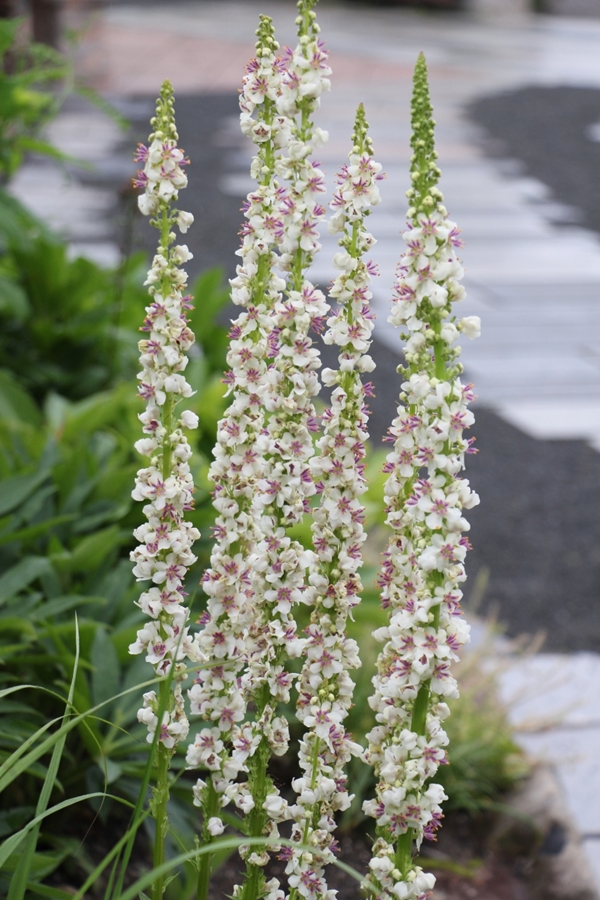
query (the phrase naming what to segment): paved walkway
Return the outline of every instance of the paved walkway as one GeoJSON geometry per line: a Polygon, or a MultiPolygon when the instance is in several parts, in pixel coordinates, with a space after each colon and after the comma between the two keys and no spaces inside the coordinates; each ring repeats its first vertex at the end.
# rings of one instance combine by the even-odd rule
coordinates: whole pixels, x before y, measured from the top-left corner
{"type": "MultiPolygon", "coordinates": [[[[482,401],[535,438],[583,438],[600,448],[600,245],[595,234],[569,224],[569,210],[554,203],[543,183],[511,175],[478,152],[476,129],[465,120],[464,108],[473,98],[527,84],[600,86],[600,21],[544,18],[528,21],[510,19],[493,22],[427,17],[380,8],[376,14],[324,6],[320,19],[331,50],[335,94],[323,98],[322,123],[332,135],[322,155],[330,177],[345,154],[357,100],[366,103],[376,149],[389,177],[382,190],[384,201],[371,220],[379,242],[373,253],[383,273],[375,292],[379,337],[396,350],[397,338],[386,322],[388,299],[399,248],[398,230],[404,216],[408,157],[410,77],[416,53],[423,48],[429,62],[444,194],[452,216],[464,231],[468,295],[464,314],[480,314],[485,324],[481,340],[464,346],[464,360],[482,401]]],[[[178,93],[237,89],[243,64],[252,52],[252,37],[259,9],[273,14],[282,43],[293,41],[289,4],[251,0],[181,4],[145,8],[121,6],[111,9],[95,27],[82,48],[83,65],[108,95],[153,94],[163,77],[170,76],[178,93]]],[[[62,221],[60,209],[61,176],[45,167],[35,178],[25,169],[15,184],[16,193],[36,193],[36,207],[76,235],[76,245],[92,239],[96,256],[108,262],[115,249],[101,242],[106,197],[71,181],[68,206],[79,211],[77,220],[62,221]]],[[[114,128],[90,111],[83,133],[76,115],[58,122],[54,133],[62,145],[94,161],[109,159],[119,137],[114,128]]],[[[239,167],[221,185],[226,193],[243,196],[249,185],[246,148],[240,142],[239,167]]],[[[334,241],[326,238],[314,275],[329,280],[334,241]]]]}
{"type": "MultiPolygon", "coordinates": [[[[595,234],[567,223],[571,212],[555,204],[540,181],[516,176],[480,154],[476,129],[465,120],[464,108],[476,97],[530,84],[600,86],[600,22],[565,18],[526,20],[508,17],[494,22],[419,15],[383,9],[373,11],[324,6],[319,18],[331,52],[335,93],[323,98],[322,123],[332,134],[322,156],[329,178],[346,155],[356,102],[365,102],[377,153],[389,176],[382,189],[383,201],[370,222],[379,242],[374,253],[382,272],[375,296],[379,338],[397,350],[397,337],[386,323],[388,298],[399,251],[407,185],[410,79],[417,52],[424,49],[429,64],[444,194],[452,216],[464,230],[468,296],[463,313],[482,315],[482,340],[464,345],[464,359],[482,402],[535,438],[584,438],[600,450],[600,245],[595,234]]],[[[215,2],[111,9],[96,25],[82,49],[82,64],[105,92],[116,97],[155,94],[162,78],[170,77],[178,94],[234,90],[239,86],[241,69],[252,52],[252,37],[259,11],[273,15],[282,43],[293,41],[293,10],[285,3],[219,0],[215,2]]],[[[511,662],[501,681],[524,747],[555,762],[573,815],[600,883],[600,709],[596,701],[600,658],[590,653],[568,657],[542,653],[527,663],[511,662]]],[[[16,181],[14,191],[70,235],[77,247],[107,262],[117,256],[107,218],[111,201],[101,192],[72,181],[65,196],[63,177],[47,166],[27,166],[16,181]]],[[[107,166],[120,139],[116,128],[90,111],[83,125],[80,114],[65,115],[55,124],[53,137],[68,151],[107,166]]],[[[241,199],[248,187],[247,152],[233,122],[224,142],[235,152],[220,189],[241,199]]],[[[327,237],[314,275],[329,281],[334,242],[327,237]]]]}
{"type": "Polygon", "coordinates": [[[600,680],[600,655],[588,653],[565,655],[542,653],[527,657],[508,657],[498,664],[498,678],[501,698],[509,710],[509,718],[515,728],[517,741],[532,759],[549,762],[554,766],[566,800],[565,819],[570,819],[580,836],[593,876],[600,892],[600,699],[597,691],[600,680]]]}
{"type": "MultiPolygon", "coordinates": [[[[397,348],[396,336],[386,325],[388,296],[399,251],[398,229],[404,215],[408,156],[410,76],[416,54],[423,48],[429,62],[444,194],[452,215],[464,231],[468,295],[465,314],[480,313],[485,324],[482,339],[464,347],[464,359],[482,402],[495,407],[506,419],[537,438],[579,437],[600,446],[600,244],[593,233],[559,222],[570,214],[555,204],[540,181],[504,175],[498,165],[482,157],[476,146],[477,133],[465,120],[463,110],[473,98],[526,84],[568,84],[600,87],[600,23],[587,20],[539,19],[529,22],[511,19],[493,23],[429,18],[379,8],[376,13],[324,7],[319,17],[331,51],[335,93],[323,99],[322,122],[332,136],[322,155],[330,176],[345,154],[356,102],[365,101],[377,152],[388,174],[382,204],[371,221],[379,242],[374,254],[383,273],[376,292],[379,337],[397,348]]],[[[109,92],[151,92],[168,71],[177,91],[221,90],[239,85],[241,66],[251,52],[251,37],[259,9],[272,14],[283,43],[293,40],[289,4],[251,2],[178,4],[139,11],[124,7],[112,9],[103,28],[106,47],[104,85],[109,92]]],[[[242,197],[248,186],[246,161],[242,152],[240,169],[222,187],[242,197]]],[[[326,240],[314,274],[327,281],[335,242],[326,240]]]]}

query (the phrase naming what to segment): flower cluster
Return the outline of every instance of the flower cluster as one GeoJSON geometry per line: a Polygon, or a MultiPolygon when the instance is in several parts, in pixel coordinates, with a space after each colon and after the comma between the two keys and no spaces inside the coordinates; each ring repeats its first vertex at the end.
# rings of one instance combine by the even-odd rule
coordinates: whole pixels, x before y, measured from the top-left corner
{"type": "Polygon", "coordinates": [[[176,222],[184,232],[193,220],[191,214],[170,209],[186,180],[180,166],[185,162],[182,151],[177,148],[177,135],[174,124],[172,90],[166,81],[161,91],[148,148],[140,146],[136,159],[144,161],[144,169],[135,183],[145,186],[145,193],[139,197],[140,210],[156,215],[154,222],[161,231],[161,240],[146,281],[151,299],[142,328],[146,335],[139,343],[141,368],[139,394],[146,402],[146,409],[140,416],[145,437],[136,443],[136,448],[150,463],[138,471],[132,498],[145,502],[144,513],[147,521],[133,532],[140,544],[131,554],[137,581],[151,581],[152,586],[141,594],[138,604],[150,620],[138,631],[136,641],[129,647],[132,654],[144,652],[158,675],[167,676],[174,665],[174,689],[159,718],[159,703],[154,691],[147,693],[137,718],[148,726],[150,742],[158,728],[160,741],[169,751],[188,734],[188,723],[184,712],[180,684],[185,675],[185,657],[195,659],[194,647],[186,624],[190,612],[184,605],[184,581],[187,570],[196,560],[191,547],[200,534],[185,518],[186,511],[193,508],[194,487],[188,461],[192,453],[183,429],[197,427],[198,417],[188,409],[176,416],[176,404],[192,395],[192,391],[183,374],[188,360],[186,353],[195,340],[185,317],[192,297],[183,295],[187,278],[180,265],[192,257],[185,245],[171,246],[176,237],[170,230],[176,222]]]}
{"type": "MultiPolygon", "coordinates": [[[[304,275],[319,247],[317,225],[326,212],[318,200],[325,188],[319,167],[310,157],[314,147],[326,139],[326,134],[313,126],[311,115],[318,105],[321,92],[329,87],[325,52],[318,41],[313,0],[299,0],[298,47],[283,56],[277,111],[289,125],[288,140],[275,164],[275,174],[289,185],[279,189],[279,219],[278,266],[286,277],[283,296],[274,303],[270,316],[269,359],[264,400],[267,414],[265,431],[257,445],[265,466],[251,507],[262,536],[251,559],[253,580],[253,623],[247,634],[248,667],[241,682],[254,709],[247,789],[254,804],[249,824],[249,834],[277,838],[278,824],[289,816],[286,803],[266,775],[266,763],[271,753],[284,754],[288,745],[288,726],[276,713],[277,702],[289,700],[292,677],[285,669],[286,660],[300,654],[293,609],[306,595],[306,572],[314,557],[287,534],[287,529],[300,521],[309,508],[310,497],[316,492],[308,464],[313,452],[312,434],[318,427],[312,398],[320,391],[316,370],[320,365],[318,351],[311,345],[310,328],[320,326],[328,309],[324,297],[304,275]]],[[[249,852],[246,884],[260,896],[267,888],[262,870],[269,858],[267,852],[249,852]]],[[[269,896],[277,896],[277,882],[269,884],[269,896]]],[[[242,788],[240,802],[246,802],[242,788]]]]}
{"type": "MultiPolygon", "coordinates": [[[[208,601],[195,637],[189,633],[184,583],[199,533],[184,517],[193,505],[190,448],[183,430],[199,424],[194,412],[176,413],[176,405],[193,394],[184,374],[193,337],[187,319],[186,274],[180,266],[192,257],[185,245],[175,245],[174,225],[185,233],[194,217],[171,207],[186,183],[184,154],[178,149],[170,84],[163,84],[148,148],[140,146],[137,157],[145,165],[135,183],[144,189],[138,206],[161,231],[161,240],[146,282],[152,299],[142,328],[140,394],[148,405],[140,417],[145,435],[135,446],[150,462],[138,472],[133,498],[145,501],[146,522],[134,532],[139,544],[131,555],[137,580],[152,582],[137,602],[148,617],[129,651],[143,654],[163,679],[159,696],[148,691],[138,717],[159,747],[157,784],[152,804],[156,821],[155,864],[160,870],[167,830],[168,760],[189,729],[181,687],[188,658],[199,665],[189,695],[191,711],[205,720],[187,752],[188,767],[206,772],[194,787],[194,801],[203,811],[203,842],[208,845],[225,830],[223,807],[231,803],[242,815],[239,828],[250,838],[269,838],[269,846],[240,846],[246,865],[245,883],[233,889],[237,900],[285,900],[279,881],[263,873],[273,850],[285,861],[290,900],[333,900],[323,869],[335,859],[335,814],[350,805],[345,765],[359,754],[376,769],[376,796],[362,807],[377,822],[377,837],[363,891],[384,900],[426,900],[435,880],[412,862],[413,845],[434,837],[442,817],[443,789],[430,781],[446,758],[447,737],[442,726],[458,688],[449,668],[470,633],[459,609],[469,526],[462,513],[479,501],[460,474],[471,445],[462,432],[472,424],[472,386],[462,384],[457,336],[477,337],[479,319],[454,317],[452,305],[463,298],[458,229],[448,218],[439,188],[425,60],[421,55],[415,71],[410,208],[390,321],[401,328],[406,362],[398,411],[387,437],[393,445],[385,463],[387,522],[392,530],[379,581],[388,624],[374,633],[382,645],[370,703],[377,719],[364,752],[344,728],[354,689],[350,671],[360,665],[357,644],[347,636],[347,622],[360,598],[364,531],[365,453],[371,386],[362,380],[375,367],[369,353],[373,328],[370,282],[377,268],[365,258],[375,241],[364,221],[379,200],[380,165],[375,161],[362,106],[358,108],[349,159],[338,175],[328,230],[341,237],[333,262],[339,273],[329,291],[337,305],[335,312],[305,275],[318,249],[324,179],[312,151],[328,137],[312,121],[330,74],[313,7],[317,0],[298,0],[298,46],[279,57],[271,20],[261,16],[255,57],[247,68],[240,100],[242,129],[257,147],[250,170],[257,184],[248,196],[232,298],[241,310],[231,329],[225,383],[231,402],[219,425],[210,476],[216,513],[215,543],[203,584],[208,601]],[[304,725],[294,803],[286,801],[267,772],[270,758],[287,752],[290,732],[276,705],[289,702],[297,676],[297,718],[304,725]],[[314,453],[319,355],[309,333],[325,329],[324,342],[338,347],[338,368],[322,372],[332,397],[314,453]],[[289,532],[312,512],[313,550],[306,550],[289,532]],[[310,610],[310,624],[297,635],[295,610],[301,604],[310,610]],[[292,845],[281,847],[279,825],[292,819],[292,845]],[[300,675],[289,672],[288,660],[302,657],[300,675]]],[[[207,897],[210,851],[199,862],[198,897],[207,897]]]]}
{"type": "Polygon", "coordinates": [[[311,460],[311,471],[321,502],[314,510],[313,539],[318,562],[309,580],[313,592],[307,600],[312,607],[311,621],[303,641],[304,662],[298,686],[297,714],[307,730],[300,744],[299,763],[303,775],[292,784],[299,797],[291,811],[295,822],[291,840],[315,848],[312,854],[289,848],[287,870],[292,899],[299,894],[309,900],[323,900],[329,895],[323,869],[335,853],[335,813],[350,805],[344,768],[352,754],[361,754],[361,748],[352,742],[343,725],[351,704],[353,684],[348,671],[359,666],[358,645],[346,635],[346,619],[359,601],[362,546],[366,536],[363,526],[365,512],[359,498],[366,489],[364,465],[368,418],[366,403],[372,386],[362,384],[361,373],[373,371],[374,363],[368,353],[374,321],[369,302],[371,298],[369,284],[373,268],[362,256],[375,242],[364,226],[365,214],[380,200],[377,182],[381,177],[381,166],[374,161],[362,105],[357,114],[349,163],[340,170],[329,230],[342,233],[336,263],[340,271],[329,292],[338,302],[338,310],[328,318],[324,341],[340,348],[338,371],[324,369],[323,380],[332,388],[331,407],[323,414],[324,434],[317,444],[320,453],[311,460]]]}
{"type": "Polygon", "coordinates": [[[452,346],[461,331],[475,337],[480,325],[475,317],[459,320],[452,315],[452,303],[462,299],[465,291],[459,283],[463,271],[454,251],[460,243],[456,226],[448,220],[439,188],[425,59],[421,54],[416,67],[412,108],[413,124],[409,227],[404,236],[407,250],[400,263],[391,321],[402,328],[407,363],[398,412],[388,435],[394,447],[385,464],[387,523],[393,528],[380,577],[383,607],[389,610],[389,624],[374,634],[384,643],[378,662],[371,702],[378,723],[368,736],[367,759],[374,765],[378,781],[375,799],[365,802],[364,811],[377,820],[377,836],[365,888],[383,899],[424,900],[436,880],[412,863],[413,840],[419,847],[423,838],[433,839],[441,820],[442,787],[427,782],[446,759],[447,738],[441,723],[449,712],[446,700],[457,695],[457,687],[449,666],[470,634],[460,610],[460,585],[465,579],[464,562],[469,543],[462,533],[470,528],[462,512],[480,502],[466,480],[458,477],[471,443],[462,434],[474,421],[467,404],[474,399],[471,386],[461,384],[460,348],[452,346]]]}
{"type": "Polygon", "coordinates": [[[232,399],[224,418],[218,423],[217,440],[209,476],[214,485],[213,502],[217,515],[211,563],[202,582],[209,601],[196,640],[200,656],[214,663],[199,672],[189,693],[192,711],[211,723],[197,734],[186,755],[189,767],[209,769],[208,781],[199,780],[195,789],[195,802],[204,810],[205,840],[222,832],[224,825],[218,813],[221,807],[231,801],[246,815],[255,804],[247,788],[235,781],[240,772],[247,772],[247,760],[259,743],[249,725],[243,725],[249,698],[244,671],[249,656],[249,637],[255,617],[252,563],[261,535],[251,504],[265,471],[264,409],[268,392],[267,359],[272,356],[273,309],[286,282],[275,273],[275,248],[282,232],[279,208],[281,195],[273,174],[278,147],[288,139],[289,123],[275,109],[281,83],[281,64],[270,18],[262,16],[257,33],[256,57],[247,67],[240,99],[242,128],[258,146],[251,170],[258,183],[245,202],[240,264],[231,283],[233,301],[243,309],[231,328],[225,382],[232,399]]]}

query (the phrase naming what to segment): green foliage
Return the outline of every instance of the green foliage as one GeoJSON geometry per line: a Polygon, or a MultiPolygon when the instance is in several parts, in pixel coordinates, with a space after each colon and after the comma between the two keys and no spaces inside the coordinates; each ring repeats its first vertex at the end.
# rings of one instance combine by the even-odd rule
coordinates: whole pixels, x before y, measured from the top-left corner
{"type": "Polygon", "coordinates": [[[117,279],[115,272],[103,269],[86,259],[68,260],[66,246],[51,238],[40,236],[28,242],[12,243],[0,263],[0,277],[5,285],[10,285],[10,292],[4,291],[0,308],[0,365],[9,368],[40,404],[49,392],[54,391],[71,400],[76,400],[105,389],[119,372],[129,377],[135,372],[136,352],[136,333],[123,327],[132,311],[143,309],[144,300],[139,277],[144,264],[143,255],[128,262],[124,279],[117,279]]]}
{"type": "MultiPolygon", "coordinates": [[[[52,689],[52,694],[32,690],[23,698],[7,694],[0,702],[0,767],[59,716],[75,657],[74,611],[78,612],[82,659],[74,684],[73,706],[82,714],[103,702],[102,716],[79,719],[67,737],[53,793],[69,801],[88,793],[102,821],[119,814],[113,801],[100,801],[107,785],[116,797],[137,798],[148,758],[147,730],[137,722],[141,688],[109,702],[105,702],[151,675],[143,658],[129,656],[128,649],[144,616],[134,606],[141,587],[134,582],[128,557],[140,513],[130,496],[140,459],[132,447],[141,434],[136,383],[138,330],[148,298],[142,284],[146,262],[135,256],[116,270],[106,270],[86,260],[69,260],[64,246],[11,197],[0,191],[0,688],[27,684],[52,689]]],[[[193,326],[199,337],[189,368],[196,395],[186,403],[202,420],[193,461],[197,509],[189,516],[204,534],[195,549],[200,561],[189,573],[189,591],[193,596],[207,558],[212,512],[206,485],[208,455],[214,444],[216,422],[225,406],[221,376],[225,364],[226,330],[214,321],[227,299],[221,271],[202,274],[192,288],[196,305],[193,326]]],[[[29,854],[27,892],[45,894],[41,881],[59,865],[76,866],[78,879],[86,876],[86,854],[63,832],[73,811],[67,805],[53,818],[51,831],[43,823],[39,850],[29,854]]],[[[42,754],[30,759],[17,778],[6,784],[0,796],[0,836],[15,833],[34,814],[41,786],[48,777],[49,760],[42,754]]],[[[192,842],[194,809],[189,802],[190,784],[180,779],[173,791],[172,807],[178,840],[192,842]]],[[[6,862],[6,874],[21,872],[18,854],[6,862]]],[[[177,759],[175,772],[182,768],[183,758],[177,759]]]]}
{"type": "MultiPolygon", "coordinates": [[[[0,184],[6,183],[19,168],[26,153],[31,152],[47,156],[59,162],[77,162],[44,139],[44,128],[54,118],[69,95],[75,92],[97,107],[123,127],[127,125],[126,120],[103,98],[94,90],[77,79],[70,59],[47,45],[30,41],[22,19],[0,19],[0,184]]],[[[71,43],[75,41],[76,35],[70,35],[71,43]]]]}
{"type": "Polygon", "coordinates": [[[0,19],[0,182],[8,180],[19,167],[26,152],[33,151],[61,159],[66,158],[57,149],[40,138],[44,126],[55,116],[61,101],[59,97],[47,89],[51,84],[69,79],[71,68],[69,62],[59,53],[48,46],[19,40],[22,19],[0,19]]]}
{"type": "MultiPolygon", "coordinates": [[[[4,369],[42,405],[53,392],[69,400],[80,400],[125,380],[132,380],[138,368],[138,332],[148,300],[143,284],[147,266],[144,254],[136,254],[114,269],[106,269],[84,258],[69,259],[66,247],[31,217],[16,201],[0,190],[0,369],[4,369]]],[[[190,382],[199,395],[195,402],[201,422],[203,451],[207,457],[212,449],[217,421],[225,407],[221,382],[227,346],[227,331],[215,320],[228,298],[221,270],[214,269],[200,275],[191,288],[196,308],[190,313],[192,330],[198,335],[188,370],[190,382]]]]}

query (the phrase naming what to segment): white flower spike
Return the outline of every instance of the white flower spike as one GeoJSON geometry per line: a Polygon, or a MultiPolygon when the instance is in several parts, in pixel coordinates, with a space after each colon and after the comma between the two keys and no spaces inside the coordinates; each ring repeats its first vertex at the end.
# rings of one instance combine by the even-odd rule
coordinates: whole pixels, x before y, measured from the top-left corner
{"type": "MultiPolygon", "coordinates": [[[[192,391],[183,374],[188,360],[186,354],[194,341],[185,313],[191,308],[191,295],[184,296],[187,274],[178,266],[192,257],[186,247],[171,246],[176,238],[170,229],[181,220],[190,225],[192,215],[170,208],[187,182],[183,167],[188,163],[178,146],[173,110],[173,91],[166,81],[162,87],[148,147],[140,145],[135,158],[145,164],[134,183],[145,188],[138,202],[143,213],[154,215],[153,223],[160,229],[161,239],[146,282],[151,299],[141,331],[146,334],[139,344],[141,364],[139,394],[146,402],[146,410],[139,416],[146,437],[136,443],[136,449],[150,460],[148,465],[138,471],[132,498],[145,502],[143,509],[147,521],[133,532],[140,545],[131,553],[136,579],[152,583],[137,602],[150,621],[138,631],[137,639],[129,648],[132,654],[143,653],[158,675],[166,676],[174,667],[172,696],[167,701],[159,731],[159,742],[172,751],[176,743],[187,736],[189,726],[183,707],[180,683],[186,676],[185,658],[197,659],[187,625],[189,611],[184,604],[184,580],[188,569],[197,560],[191,549],[200,534],[185,518],[186,511],[193,508],[194,487],[189,465],[191,450],[183,430],[197,427],[198,419],[192,411],[183,411],[178,418],[176,408],[181,399],[191,397],[192,391]]],[[[148,741],[152,741],[158,724],[159,700],[152,691],[145,696],[138,718],[149,727],[148,741]]]]}
{"type": "Polygon", "coordinates": [[[477,317],[455,321],[451,305],[464,297],[464,290],[459,283],[463,271],[454,249],[461,245],[456,226],[448,220],[437,183],[441,171],[437,168],[425,58],[421,55],[416,65],[412,108],[413,124],[409,226],[404,236],[407,249],[401,260],[390,322],[401,327],[406,363],[398,412],[387,438],[394,444],[385,464],[387,522],[393,528],[379,581],[383,607],[389,611],[389,624],[374,634],[383,643],[370,702],[378,723],[368,736],[367,760],[374,766],[377,779],[376,798],[365,802],[363,810],[377,821],[377,837],[364,890],[382,900],[426,900],[436,880],[412,862],[413,842],[418,849],[423,839],[433,839],[442,817],[440,803],[446,798],[440,785],[426,783],[446,760],[447,737],[441,723],[450,712],[445,700],[458,696],[457,686],[449,667],[470,633],[460,611],[468,539],[460,534],[470,528],[462,513],[480,502],[466,480],[458,477],[471,444],[462,434],[474,421],[467,404],[474,399],[471,385],[462,385],[458,347],[451,347],[461,331],[471,338],[480,332],[477,317]]]}

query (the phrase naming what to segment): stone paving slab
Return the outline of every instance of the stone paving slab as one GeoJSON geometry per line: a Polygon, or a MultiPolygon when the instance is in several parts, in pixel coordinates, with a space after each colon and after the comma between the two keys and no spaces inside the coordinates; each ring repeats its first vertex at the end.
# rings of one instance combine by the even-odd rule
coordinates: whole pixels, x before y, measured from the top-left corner
{"type": "Polygon", "coordinates": [[[510,656],[490,664],[497,672],[501,699],[509,711],[509,718],[515,729],[517,742],[532,759],[551,763],[555,767],[569,815],[580,834],[590,867],[600,885],[600,806],[597,801],[600,796],[600,681],[600,655],[580,652],[569,656],[542,653],[524,657],[510,656]]]}

